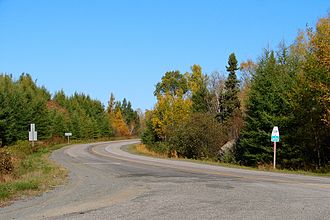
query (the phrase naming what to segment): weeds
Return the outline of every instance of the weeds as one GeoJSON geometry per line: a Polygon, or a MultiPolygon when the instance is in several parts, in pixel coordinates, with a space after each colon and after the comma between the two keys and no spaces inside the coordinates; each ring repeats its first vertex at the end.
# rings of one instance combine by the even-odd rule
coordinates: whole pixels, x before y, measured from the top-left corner
{"type": "MultiPolygon", "coordinates": [[[[60,138],[54,141],[50,140],[43,142],[38,141],[33,149],[28,141],[19,141],[14,145],[7,147],[0,148],[0,161],[1,165],[0,170],[0,207],[6,204],[11,200],[24,195],[35,195],[48,190],[57,185],[63,184],[67,176],[67,170],[49,159],[50,154],[55,150],[59,149],[67,145],[60,138]]],[[[71,144],[85,143],[99,141],[109,141],[109,139],[92,139],[90,140],[72,140],[71,144]]],[[[122,140],[122,137],[111,138],[110,140],[122,140]]]]}
{"type": "Polygon", "coordinates": [[[1,168],[0,177],[0,206],[2,206],[12,199],[25,195],[34,195],[49,189],[51,187],[63,183],[67,174],[67,171],[49,160],[49,156],[52,151],[63,146],[64,145],[56,146],[48,146],[39,143],[36,147],[32,149],[28,142],[18,142],[17,144],[9,147],[5,147],[1,152],[6,152],[6,154],[2,154],[1,161],[5,163],[7,168],[1,168]]]}

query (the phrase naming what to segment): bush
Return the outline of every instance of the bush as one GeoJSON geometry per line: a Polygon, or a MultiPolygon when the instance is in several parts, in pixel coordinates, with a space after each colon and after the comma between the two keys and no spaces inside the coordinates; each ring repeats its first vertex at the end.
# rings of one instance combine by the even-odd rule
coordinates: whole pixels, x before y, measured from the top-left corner
{"type": "Polygon", "coordinates": [[[159,139],[153,128],[151,121],[146,121],[146,129],[144,131],[141,136],[141,140],[143,144],[148,145],[149,147],[155,144],[159,139]]]}
{"type": "Polygon", "coordinates": [[[12,153],[12,154],[17,156],[21,158],[25,158],[28,154],[29,155],[33,153],[33,150],[29,142],[27,141],[18,141],[16,144],[9,147],[7,147],[8,151],[12,153]]]}
{"type": "Polygon", "coordinates": [[[177,151],[178,155],[184,157],[196,159],[215,158],[222,145],[226,142],[227,139],[225,129],[218,123],[213,115],[206,113],[193,113],[186,122],[174,126],[169,129],[169,135],[167,143],[171,150],[177,151]]]}
{"type": "Polygon", "coordinates": [[[168,147],[167,143],[161,142],[157,142],[149,144],[146,145],[147,149],[156,153],[161,154],[169,154],[170,150],[169,145],[168,147]]]}
{"type": "Polygon", "coordinates": [[[0,170],[0,175],[4,175],[12,173],[14,167],[13,166],[12,158],[10,153],[5,150],[1,150],[0,153],[0,165],[1,163],[0,170]]]}

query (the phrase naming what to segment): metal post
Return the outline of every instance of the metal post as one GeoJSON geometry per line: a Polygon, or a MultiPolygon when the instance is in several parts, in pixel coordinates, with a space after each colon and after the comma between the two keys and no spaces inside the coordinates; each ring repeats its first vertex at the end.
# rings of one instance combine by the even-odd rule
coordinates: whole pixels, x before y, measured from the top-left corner
{"type": "Polygon", "coordinates": [[[68,145],[69,143],[69,135],[68,137],[68,145]]]}
{"type": "Polygon", "coordinates": [[[274,158],[273,165],[274,167],[272,168],[276,169],[276,142],[274,142],[274,158]]]}
{"type": "Polygon", "coordinates": [[[34,128],[31,124],[31,128],[32,142],[32,147],[34,147],[34,128]]]}

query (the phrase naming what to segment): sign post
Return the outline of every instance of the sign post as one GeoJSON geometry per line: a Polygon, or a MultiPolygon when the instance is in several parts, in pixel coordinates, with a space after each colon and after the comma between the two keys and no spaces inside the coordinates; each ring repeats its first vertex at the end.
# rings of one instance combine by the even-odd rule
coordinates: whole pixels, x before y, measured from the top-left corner
{"type": "Polygon", "coordinates": [[[32,147],[34,147],[34,141],[37,141],[37,132],[35,130],[35,124],[30,124],[29,139],[29,141],[33,142],[32,143],[32,147]]]}
{"type": "Polygon", "coordinates": [[[65,135],[68,139],[68,145],[70,142],[70,136],[72,136],[72,133],[65,133],[65,135]]]}
{"type": "Polygon", "coordinates": [[[271,140],[274,144],[274,157],[273,166],[275,170],[276,168],[276,143],[279,142],[280,139],[279,130],[277,126],[276,125],[273,129],[271,136],[271,140]]]}

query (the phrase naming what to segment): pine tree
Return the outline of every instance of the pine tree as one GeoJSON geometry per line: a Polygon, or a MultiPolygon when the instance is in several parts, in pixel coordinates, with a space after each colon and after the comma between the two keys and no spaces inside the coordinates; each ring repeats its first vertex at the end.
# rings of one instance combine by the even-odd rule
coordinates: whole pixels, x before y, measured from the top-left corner
{"type": "Polygon", "coordinates": [[[238,96],[239,90],[239,80],[237,79],[236,72],[238,69],[238,63],[236,59],[235,53],[231,53],[228,60],[228,66],[226,68],[229,73],[228,77],[225,83],[225,88],[223,94],[220,94],[219,101],[219,112],[217,116],[217,118],[219,122],[223,122],[230,117],[231,117],[235,110],[240,108],[240,104],[238,96]]]}
{"type": "Polygon", "coordinates": [[[210,94],[206,86],[204,86],[199,89],[201,90],[199,90],[194,93],[193,94],[191,99],[192,101],[192,111],[195,112],[203,112],[205,113],[209,111],[209,107],[208,102],[210,98],[210,94]]]}
{"type": "Polygon", "coordinates": [[[285,53],[277,59],[276,58],[273,51],[267,51],[258,63],[258,67],[256,69],[256,73],[252,82],[251,89],[249,93],[249,98],[247,103],[247,107],[245,125],[241,133],[237,154],[237,160],[246,165],[268,164],[272,162],[273,154],[273,148],[269,138],[273,127],[277,125],[280,129],[281,137],[281,141],[278,145],[278,155],[279,163],[282,163],[283,159],[289,156],[293,159],[292,155],[288,155],[291,147],[286,144],[287,136],[291,129],[289,125],[292,117],[292,108],[289,102],[288,94],[293,83],[294,75],[294,68],[290,69],[288,64],[282,61],[287,59],[285,53]],[[282,149],[285,149],[286,155],[283,154],[282,149]]]}

